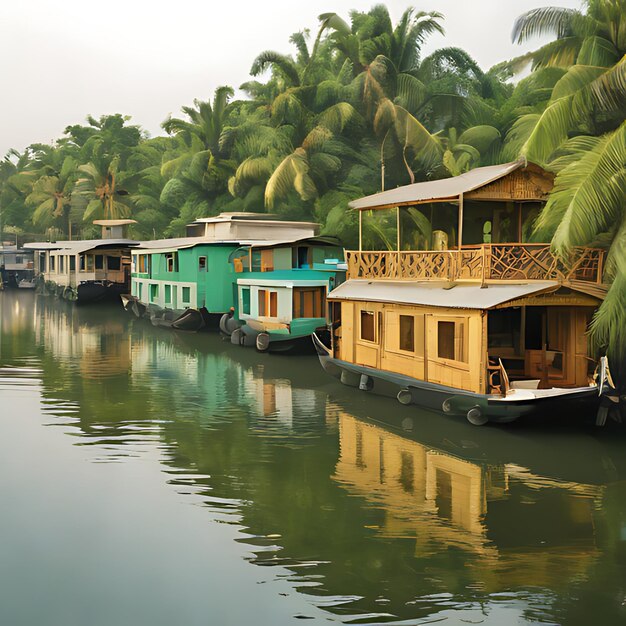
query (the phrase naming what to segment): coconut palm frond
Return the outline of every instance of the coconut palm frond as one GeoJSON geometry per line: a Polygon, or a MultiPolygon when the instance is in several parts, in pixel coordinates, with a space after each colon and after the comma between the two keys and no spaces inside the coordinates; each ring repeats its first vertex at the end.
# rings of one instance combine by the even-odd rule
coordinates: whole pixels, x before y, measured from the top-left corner
{"type": "Polygon", "coordinates": [[[291,58],[287,56],[274,51],[264,51],[256,57],[250,70],[251,76],[257,76],[270,68],[278,72],[292,86],[300,86],[301,82],[297,66],[291,58]]]}
{"type": "Polygon", "coordinates": [[[294,152],[285,158],[274,171],[267,183],[265,191],[265,203],[268,208],[273,208],[278,200],[287,197],[293,188],[303,200],[311,200],[317,196],[317,190],[313,181],[309,175],[309,164],[307,158],[306,151],[302,148],[297,148],[294,152]]]}
{"type": "Polygon", "coordinates": [[[526,12],[517,18],[513,26],[512,37],[513,42],[520,44],[530,39],[547,35],[560,39],[572,33],[577,26],[579,30],[585,22],[585,16],[576,10],[562,7],[540,7],[526,12]]]}

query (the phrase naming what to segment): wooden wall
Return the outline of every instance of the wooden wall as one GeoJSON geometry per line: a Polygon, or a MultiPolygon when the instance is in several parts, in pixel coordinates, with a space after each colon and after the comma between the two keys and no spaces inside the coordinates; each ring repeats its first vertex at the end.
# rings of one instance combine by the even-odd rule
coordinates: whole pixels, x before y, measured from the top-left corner
{"type": "Polygon", "coordinates": [[[339,341],[338,358],[349,362],[407,375],[419,379],[476,392],[483,393],[485,389],[486,351],[486,334],[484,330],[485,318],[480,310],[455,309],[354,301],[341,303],[342,313],[341,337],[339,341]],[[461,360],[444,358],[439,355],[439,321],[453,323],[462,330],[457,340],[463,344],[459,347],[461,360]],[[400,346],[400,315],[412,317],[414,321],[414,351],[403,350],[400,346]],[[376,336],[374,341],[368,341],[361,338],[360,320],[362,311],[375,313],[376,336]]]}

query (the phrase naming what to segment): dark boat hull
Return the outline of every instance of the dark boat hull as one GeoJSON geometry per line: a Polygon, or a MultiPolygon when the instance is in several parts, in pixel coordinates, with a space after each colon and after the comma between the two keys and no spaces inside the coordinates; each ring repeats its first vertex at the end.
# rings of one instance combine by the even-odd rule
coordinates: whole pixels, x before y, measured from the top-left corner
{"type": "Polygon", "coordinates": [[[431,410],[453,416],[466,417],[472,424],[481,425],[488,422],[499,423],[510,423],[527,416],[550,417],[557,415],[566,415],[570,417],[589,417],[591,422],[595,418],[602,400],[595,386],[555,396],[514,401],[504,401],[496,397],[457,389],[421,380],[395,373],[346,362],[332,357],[328,347],[313,334],[313,342],[321,364],[325,371],[346,385],[356,387],[362,390],[388,396],[395,396],[403,405],[413,404],[431,410]]]}
{"type": "Polygon", "coordinates": [[[94,281],[92,282],[85,282],[78,285],[76,289],[76,300],[77,304],[87,304],[106,301],[109,302],[120,302],[120,297],[126,290],[127,286],[123,283],[99,282],[94,281]]]}

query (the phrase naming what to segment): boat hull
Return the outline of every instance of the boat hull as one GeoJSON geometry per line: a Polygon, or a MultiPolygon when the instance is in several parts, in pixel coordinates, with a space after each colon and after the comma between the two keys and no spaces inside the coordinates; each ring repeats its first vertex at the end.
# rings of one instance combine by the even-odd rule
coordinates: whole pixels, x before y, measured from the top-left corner
{"type": "MultiPolygon", "coordinates": [[[[231,342],[242,346],[255,347],[260,352],[266,352],[280,354],[303,355],[314,355],[316,351],[310,332],[305,334],[275,333],[254,328],[247,324],[245,324],[231,334],[231,342]]],[[[319,332],[324,332],[324,329],[318,329],[319,332]]]]}
{"type": "Polygon", "coordinates": [[[355,387],[365,391],[395,397],[404,405],[412,404],[451,416],[466,417],[472,424],[481,425],[488,422],[497,423],[511,423],[523,417],[535,416],[540,417],[586,417],[593,421],[602,400],[596,387],[576,389],[553,396],[515,400],[504,400],[500,397],[474,393],[437,384],[390,372],[342,361],[331,356],[329,349],[317,336],[313,334],[313,342],[323,369],[346,385],[355,387]]]}

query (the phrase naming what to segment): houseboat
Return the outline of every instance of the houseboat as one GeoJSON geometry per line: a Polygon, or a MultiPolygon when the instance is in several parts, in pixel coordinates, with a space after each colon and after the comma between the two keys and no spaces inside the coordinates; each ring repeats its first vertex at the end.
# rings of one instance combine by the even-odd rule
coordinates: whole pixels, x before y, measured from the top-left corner
{"type": "Polygon", "coordinates": [[[258,244],[277,243],[316,236],[320,225],[309,222],[280,221],[268,214],[244,213],[223,213],[215,217],[198,219],[187,226],[186,237],[145,242],[132,250],[131,291],[122,297],[125,308],[140,317],[149,316],[154,325],[171,327],[180,330],[196,331],[205,328],[218,328],[221,317],[235,306],[237,275],[230,256],[242,246],[258,244]]]}
{"type": "Polygon", "coordinates": [[[221,331],[231,336],[231,343],[248,346],[254,346],[260,351],[314,353],[311,336],[314,331],[327,326],[327,293],[346,279],[343,249],[337,239],[326,237],[313,237],[285,242],[261,242],[244,246],[234,252],[231,259],[236,277],[237,296],[234,310],[226,314],[220,322],[221,331]]]}
{"type": "Polygon", "coordinates": [[[15,244],[5,244],[0,245],[0,283],[8,287],[29,288],[34,288],[34,283],[33,252],[19,247],[15,244]]]}
{"type": "Polygon", "coordinates": [[[313,337],[324,368],[344,383],[367,391],[392,392],[402,404],[413,404],[467,418],[472,424],[514,421],[521,416],[538,411],[572,412],[576,409],[595,412],[598,405],[597,424],[605,423],[609,402],[598,394],[611,389],[605,360],[597,380],[586,333],[591,317],[609,289],[602,281],[603,249],[575,248],[567,259],[555,256],[547,243],[529,243],[526,234],[553,186],[553,176],[537,166],[520,161],[477,169],[453,178],[419,183],[375,194],[350,203],[359,213],[359,251],[347,251],[347,280],[328,295],[332,310],[330,347],[313,337]],[[383,210],[395,224],[397,250],[367,251],[362,248],[364,220],[383,210]],[[416,233],[415,224],[423,225],[416,233]]]}
{"type": "Polygon", "coordinates": [[[102,238],[97,240],[84,240],[30,243],[24,245],[26,249],[34,251],[35,258],[34,262],[36,277],[42,292],[82,304],[86,303],[106,301],[119,301],[119,295],[128,291],[130,282],[130,249],[140,243],[125,237],[129,224],[137,223],[133,220],[121,220],[97,220],[93,223],[102,227],[102,238]]]}

